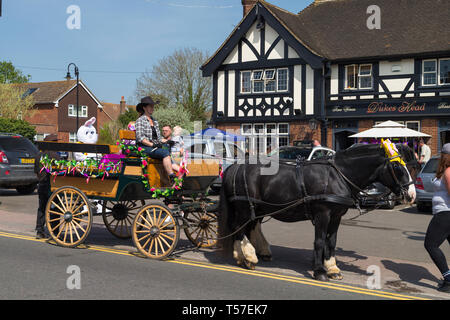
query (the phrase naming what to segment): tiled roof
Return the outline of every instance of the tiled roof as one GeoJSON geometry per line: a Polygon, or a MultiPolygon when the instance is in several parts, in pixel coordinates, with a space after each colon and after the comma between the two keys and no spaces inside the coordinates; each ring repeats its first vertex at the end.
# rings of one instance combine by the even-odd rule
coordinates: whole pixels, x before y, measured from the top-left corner
{"type": "Polygon", "coordinates": [[[62,80],[64,81],[41,82],[33,83],[29,83],[19,84],[18,86],[22,87],[26,89],[38,89],[31,93],[35,103],[52,103],[56,101],[65,93],[71,88],[76,85],[76,80],[62,80]]]}
{"type": "Polygon", "coordinates": [[[330,60],[340,60],[352,58],[411,55],[450,51],[450,0],[335,0],[334,1],[314,2],[298,14],[294,14],[266,2],[260,1],[291,33],[313,51],[330,60]],[[377,5],[380,9],[381,29],[370,30],[367,26],[367,21],[372,14],[367,14],[367,8],[372,5],[377,5]]]}

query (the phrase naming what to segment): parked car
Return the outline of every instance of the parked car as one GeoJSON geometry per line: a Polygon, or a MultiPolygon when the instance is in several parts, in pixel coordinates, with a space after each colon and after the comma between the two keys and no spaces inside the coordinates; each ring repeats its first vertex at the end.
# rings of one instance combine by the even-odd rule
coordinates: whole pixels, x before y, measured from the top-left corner
{"type": "Polygon", "coordinates": [[[334,157],[335,151],[331,149],[324,147],[307,147],[287,146],[283,146],[273,150],[273,151],[268,154],[269,157],[278,156],[284,163],[289,164],[296,164],[296,158],[300,157],[307,161],[318,159],[324,159],[334,157]]]}
{"type": "Polygon", "coordinates": [[[435,177],[439,159],[436,155],[427,162],[418,175],[416,179],[415,185],[416,191],[416,200],[417,210],[420,212],[427,212],[431,211],[433,192],[433,188],[432,181],[435,177]]]}
{"type": "Polygon", "coordinates": [[[402,198],[401,196],[397,196],[393,193],[386,187],[382,183],[374,182],[366,188],[363,191],[371,196],[368,196],[361,192],[359,195],[361,200],[360,202],[361,206],[369,207],[378,206],[383,209],[394,209],[396,205],[401,202],[402,198]],[[377,197],[387,193],[386,200],[382,200],[378,201],[377,197]]]}
{"type": "MultiPolygon", "coordinates": [[[[243,159],[245,155],[244,151],[232,141],[230,140],[197,138],[183,137],[184,145],[184,149],[188,151],[188,154],[191,159],[200,158],[220,159],[224,170],[232,164],[237,162],[238,159],[243,159]]],[[[217,178],[211,185],[211,189],[216,192],[220,189],[222,183],[221,178],[217,178]]]]}
{"type": "Polygon", "coordinates": [[[34,171],[34,165],[35,157],[38,153],[38,150],[32,142],[26,138],[18,134],[0,133],[0,188],[15,188],[20,194],[31,194],[36,189],[38,180],[34,171]]]}

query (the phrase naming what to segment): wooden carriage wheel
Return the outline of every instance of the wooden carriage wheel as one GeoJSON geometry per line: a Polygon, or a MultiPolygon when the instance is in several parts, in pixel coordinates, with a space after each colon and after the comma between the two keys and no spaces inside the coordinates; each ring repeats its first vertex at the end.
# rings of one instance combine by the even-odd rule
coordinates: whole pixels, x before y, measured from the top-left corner
{"type": "Polygon", "coordinates": [[[102,209],[102,217],[105,225],[108,230],[115,236],[122,239],[127,239],[131,238],[133,222],[139,209],[141,209],[145,204],[145,200],[129,200],[127,201],[104,201],[102,209]]]}
{"type": "Polygon", "coordinates": [[[170,209],[162,205],[149,204],[142,208],[137,214],[133,223],[132,232],[133,241],[138,251],[147,257],[155,259],[163,259],[172,253],[178,242],[180,234],[180,229],[178,223],[175,219],[170,209]]]}
{"type": "Polygon", "coordinates": [[[57,244],[66,247],[75,247],[84,242],[92,226],[92,214],[88,199],[84,193],[75,187],[61,187],[52,193],[48,201],[45,212],[47,227],[52,238],[57,244]]]}
{"type": "Polygon", "coordinates": [[[215,246],[217,242],[216,238],[218,237],[218,226],[217,215],[213,213],[207,212],[193,211],[195,212],[184,212],[184,218],[188,221],[187,226],[183,229],[188,239],[195,245],[199,247],[208,248],[215,246]]]}

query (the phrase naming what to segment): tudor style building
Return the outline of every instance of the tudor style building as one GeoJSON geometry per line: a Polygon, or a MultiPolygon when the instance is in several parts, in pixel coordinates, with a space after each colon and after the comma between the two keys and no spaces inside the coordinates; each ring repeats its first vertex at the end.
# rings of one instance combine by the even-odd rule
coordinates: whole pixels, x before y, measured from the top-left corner
{"type": "Polygon", "coordinates": [[[404,0],[400,1],[384,0],[316,0],[298,14],[291,13],[262,0],[243,0],[244,17],[224,43],[201,68],[204,76],[211,76],[213,80],[213,110],[211,119],[217,128],[237,130],[246,137],[245,148],[252,153],[265,153],[276,145],[291,145],[298,140],[320,139],[323,144],[338,150],[347,147],[356,141],[347,137],[351,134],[368,129],[378,122],[390,119],[404,123],[409,127],[432,135],[429,144],[433,153],[437,152],[442,144],[450,140],[450,31],[447,22],[450,9],[450,2],[441,0],[404,0]],[[381,29],[369,28],[367,21],[372,18],[367,8],[374,5],[380,9],[381,29]]]}

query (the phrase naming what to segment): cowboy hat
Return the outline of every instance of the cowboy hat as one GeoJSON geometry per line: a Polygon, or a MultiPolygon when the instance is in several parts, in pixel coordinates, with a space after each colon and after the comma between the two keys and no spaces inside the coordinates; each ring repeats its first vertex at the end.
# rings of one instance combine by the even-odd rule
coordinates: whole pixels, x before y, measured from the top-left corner
{"type": "Polygon", "coordinates": [[[136,110],[141,113],[143,113],[143,107],[147,105],[154,105],[159,103],[159,101],[156,101],[156,102],[149,96],[145,96],[147,97],[142,98],[140,103],[136,105],[136,110]]]}

